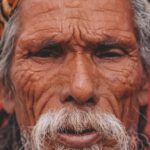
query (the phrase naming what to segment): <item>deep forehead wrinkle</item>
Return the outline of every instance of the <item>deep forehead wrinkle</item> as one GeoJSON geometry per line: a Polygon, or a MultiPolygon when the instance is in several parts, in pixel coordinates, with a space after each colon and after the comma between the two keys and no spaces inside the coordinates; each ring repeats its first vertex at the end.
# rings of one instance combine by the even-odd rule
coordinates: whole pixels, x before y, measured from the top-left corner
{"type": "Polygon", "coordinates": [[[131,6],[130,5],[130,1],[128,0],[126,0],[126,5],[121,1],[123,0],[117,1],[119,0],[43,0],[45,1],[39,0],[22,0],[21,4],[22,6],[22,10],[26,12],[27,13],[31,13],[28,10],[32,9],[32,13],[34,16],[37,12],[37,9],[40,12],[44,12],[42,11],[49,12],[54,11],[58,9],[77,9],[81,8],[82,10],[93,11],[93,10],[100,11],[106,10],[109,11],[114,11],[114,6],[118,6],[117,7],[115,11],[124,12],[124,13],[126,12],[122,9],[122,5],[124,9],[128,9],[128,11],[131,6]]]}
{"type": "Polygon", "coordinates": [[[43,34],[49,36],[46,38],[55,37],[60,41],[62,39],[66,41],[66,37],[70,39],[74,39],[80,41],[87,39],[100,40],[96,36],[104,37],[100,35],[103,35],[111,31],[114,31],[116,36],[120,33],[130,32],[133,33],[133,23],[131,17],[129,1],[127,0],[97,0],[51,0],[23,0],[21,6],[22,7],[20,17],[23,27],[22,33],[27,39],[31,34],[31,36],[39,32],[39,37],[42,38],[43,34]],[[122,22],[124,23],[120,23],[120,19],[122,22]]]}
{"type": "MultiPolygon", "coordinates": [[[[19,43],[19,47],[26,49],[33,47],[37,47],[43,43],[45,41],[55,41],[57,43],[62,43],[66,44],[73,38],[72,34],[67,34],[63,36],[60,36],[56,34],[51,35],[53,34],[46,32],[49,30],[43,30],[41,35],[40,31],[35,33],[31,32],[31,34],[27,35],[23,35],[20,38],[19,43]]],[[[136,40],[133,34],[130,34],[130,32],[121,32],[117,30],[109,30],[111,31],[106,33],[104,32],[100,34],[81,35],[83,36],[82,41],[84,41],[81,45],[83,44],[83,46],[89,46],[85,43],[89,44],[93,43],[91,44],[104,43],[105,41],[109,41],[118,42],[123,44],[126,43],[127,43],[132,47],[137,45],[132,45],[136,40]],[[112,35],[116,34],[115,35],[115,36],[112,35]]]]}
{"type": "Polygon", "coordinates": [[[106,24],[105,23],[107,19],[107,24],[110,22],[119,23],[117,22],[121,17],[124,23],[126,19],[132,23],[131,15],[130,10],[130,4],[128,0],[122,0],[126,2],[124,2],[116,0],[87,0],[43,0],[45,1],[39,0],[23,0],[21,6],[20,18],[19,20],[24,23],[22,24],[30,23],[34,22],[34,24],[38,24],[44,22],[46,22],[52,25],[51,21],[55,21],[54,25],[66,22],[70,19],[74,19],[79,20],[79,22],[87,21],[87,22],[93,26],[94,21],[95,22],[94,26],[99,26],[99,22],[106,24]],[[27,21],[29,22],[25,21],[29,18],[31,22],[27,21]],[[110,15],[112,16],[114,17],[110,17],[110,15]]]}

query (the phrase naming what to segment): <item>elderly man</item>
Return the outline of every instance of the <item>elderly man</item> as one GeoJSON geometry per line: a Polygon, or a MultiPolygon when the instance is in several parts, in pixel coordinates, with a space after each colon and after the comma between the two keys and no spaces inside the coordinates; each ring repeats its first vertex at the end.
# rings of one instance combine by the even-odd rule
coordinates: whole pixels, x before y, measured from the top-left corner
{"type": "Polygon", "coordinates": [[[5,139],[0,141],[2,149],[16,150],[20,149],[31,150],[133,150],[138,148],[138,145],[142,145],[139,149],[145,149],[138,137],[139,108],[146,103],[146,97],[148,89],[148,82],[150,61],[149,60],[150,56],[149,52],[150,48],[149,39],[150,30],[149,26],[150,20],[150,16],[146,11],[143,3],[139,0],[54,0],[21,0],[16,10],[8,22],[1,44],[0,70],[3,89],[2,93],[5,100],[5,105],[6,109],[14,109],[15,115],[10,121],[11,126],[4,135],[5,139]]]}

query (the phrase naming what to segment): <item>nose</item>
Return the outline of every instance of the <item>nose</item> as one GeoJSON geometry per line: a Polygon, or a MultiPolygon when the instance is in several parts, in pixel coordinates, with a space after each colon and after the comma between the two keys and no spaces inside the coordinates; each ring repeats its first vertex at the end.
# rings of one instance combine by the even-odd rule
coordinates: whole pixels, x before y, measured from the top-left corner
{"type": "Polygon", "coordinates": [[[66,99],[65,101],[68,102],[73,102],[79,105],[95,104],[96,102],[95,98],[94,97],[94,87],[92,76],[92,66],[89,61],[88,58],[85,58],[80,55],[76,58],[74,68],[74,72],[72,69],[73,75],[72,80],[70,86],[70,94],[66,99]]]}

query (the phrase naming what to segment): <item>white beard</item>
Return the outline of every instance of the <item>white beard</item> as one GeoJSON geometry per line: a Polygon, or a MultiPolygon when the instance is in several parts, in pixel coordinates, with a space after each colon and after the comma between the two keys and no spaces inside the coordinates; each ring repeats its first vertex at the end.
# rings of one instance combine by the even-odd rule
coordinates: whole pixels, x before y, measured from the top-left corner
{"type": "Polygon", "coordinates": [[[75,148],[68,148],[61,144],[53,142],[51,143],[56,143],[51,146],[46,147],[46,146],[45,142],[47,138],[51,141],[55,141],[56,136],[59,130],[71,125],[75,131],[81,131],[90,126],[91,127],[98,132],[104,137],[107,138],[111,138],[116,141],[116,145],[112,147],[112,150],[132,150],[131,147],[130,139],[125,130],[125,129],[121,123],[114,115],[110,114],[106,114],[96,111],[89,110],[87,111],[76,109],[69,111],[65,109],[62,109],[58,111],[50,111],[46,114],[42,115],[36,124],[32,129],[31,131],[27,132],[28,130],[27,129],[23,131],[22,130],[22,135],[25,139],[25,141],[23,141],[24,147],[25,150],[101,150],[104,148],[103,143],[99,143],[91,146],[92,147],[79,148],[81,149],[75,148]]]}

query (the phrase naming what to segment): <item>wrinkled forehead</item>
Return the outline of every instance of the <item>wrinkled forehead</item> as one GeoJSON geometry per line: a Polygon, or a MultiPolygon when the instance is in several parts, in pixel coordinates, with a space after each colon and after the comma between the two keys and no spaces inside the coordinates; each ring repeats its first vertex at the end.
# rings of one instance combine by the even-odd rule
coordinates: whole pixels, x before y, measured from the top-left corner
{"type": "Polygon", "coordinates": [[[37,19],[43,16],[44,17],[51,17],[57,19],[62,19],[62,18],[66,19],[70,17],[70,18],[79,19],[86,19],[89,21],[95,21],[99,19],[97,18],[106,19],[111,15],[109,14],[113,14],[114,18],[111,19],[115,22],[120,18],[122,17],[122,21],[124,21],[124,19],[128,19],[131,20],[131,13],[132,13],[130,1],[128,0],[43,0],[22,0],[21,6],[21,12],[20,12],[23,16],[22,20],[27,21],[26,19],[35,18],[37,19]]]}
{"type": "MultiPolygon", "coordinates": [[[[130,0],[43,0],[22,0],[21,2],[23,6],[23,11],[28,11],[26,10],[31,9],[32,13],[36,13],[41,11],[44,10],[50,11],[60,9],[72,9],[70,8],[80,9],[80,8],[84,10],[91,11],[96,10],[100,10],[107,9],[109,11],[116,9],[114,10],[118,11],[122,11],[126,12],[130,7],[130,0]],[[90,9],[88,10],[86,9],[90,9]]],[[[30,13],[29,11],[28,13],[30,13]]]]}
{"type": "Polygon", "coordinates": [[[22,32],[22,37],[30,37],[27,35],[33,35],[35,39],[34,33],[39,34],[35,37],[49,36],[50,37],[56,34],[58,39],[63,38],[63,40],[67,40],[71,38],[74,33],[80,32],[85,38],[85,35],[89,36],[98,34],[99,36],[103,32],[105,35],[105,32],[116,32],[112,34],[123,34],[118,32],[122,31],[133,33],[134,31],[132,12],[131,5],[129,0],[43,0],[22,0],[20,6],[20,11],[19,15],[20,15],[19,21],[21,22],[22,32]],[[78,30],[77,32],[73,31],[78,30]]]}

